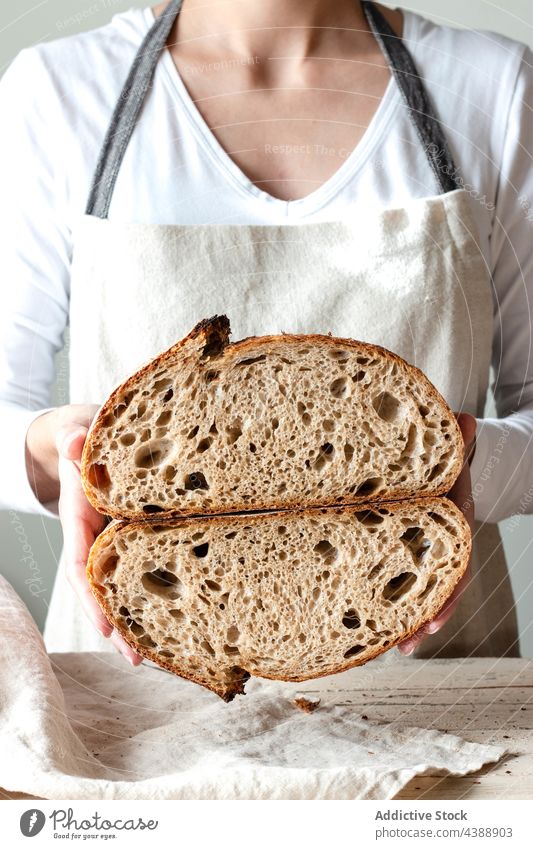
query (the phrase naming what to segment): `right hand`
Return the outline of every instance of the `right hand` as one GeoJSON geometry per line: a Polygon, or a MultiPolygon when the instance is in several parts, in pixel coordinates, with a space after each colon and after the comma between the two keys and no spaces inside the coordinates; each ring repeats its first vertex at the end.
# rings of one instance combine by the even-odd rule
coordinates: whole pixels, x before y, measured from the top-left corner
{"type": "Polygon", "coordinates": [[[37,495],[44,489],[50,494],[54,485],[59,491],[59,514],[63,530],[66,576],[90,621],[105,638],[110,638],[114,646],[135,666],[142,663],[143,658],[130,647],[107,619],[92,593],[86,573],[86,566],[91,546],[106,524],[106,519],[92,507],[86,497],[81,483],[80,464],[83,447],[89,427],[98,409],[95,405],[66,405],[43,415],[34,420],[28,431],[27,440],[28,471],[32,471],[30,477],[37,495]],[[43,486],[39,487],[36,483],[41,460],[43,486]]]}

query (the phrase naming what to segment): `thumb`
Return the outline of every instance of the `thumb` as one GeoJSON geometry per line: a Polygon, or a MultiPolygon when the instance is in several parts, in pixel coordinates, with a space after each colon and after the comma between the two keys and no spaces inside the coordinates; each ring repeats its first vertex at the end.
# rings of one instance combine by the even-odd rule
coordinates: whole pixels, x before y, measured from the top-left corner
{"type": "Polygon", "coordinates": [[[78,462],[81,458],[84,443],[87,435],[88,429],[82,426],[71,427],[66,426],[58,429],[56,436],[56,447],[58,454],[66,459],[78,462]]]}

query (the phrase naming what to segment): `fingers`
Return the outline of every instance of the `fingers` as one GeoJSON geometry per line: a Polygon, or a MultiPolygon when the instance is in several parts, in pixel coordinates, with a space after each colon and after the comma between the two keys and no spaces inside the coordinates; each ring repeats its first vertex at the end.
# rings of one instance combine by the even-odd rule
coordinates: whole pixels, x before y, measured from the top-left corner
{"type": "Polygon", "coordinates": [[[87,428],[78,426],[74,427],[68,426],[64,426],[59,428],[56,434],[56,447],[59,455],[66,459],[79,463],[81,459],[83,448],[88,430],[87,428]]]}
{"type": "Polygon", "coordinates": [[[405,655],[411,654],[424,639],[429,635],[438,632],[452,616],[459,602],[460,597],[468,585],[471,576],[469,567],[456,586],[452,594],[435,617],[429,622],[424,625],[411,636],[397,645],[398,650],[405,655]]]}
{"type": "Polygon", "coordinates": [[[143,659],[138,653],[134,651],[116,630],[113,630],[110,639],[113,644],[124,656],[128,660],[132,666],[137,666],[142,663],[143,659]]]}
{"type": "Polygon", "coordinates": [[[477,424],[475,417],[468,413],[457,413],[456,418],[459,426],[461,430],[467,451],[467,457],[469,452],[468,450],[472,445],[476,436],[477,424]]]}
{"type": "Polygon", "coordinates": [[[85,570],[90,548],[98,531],[99,519],[103,528],[104,518],[96,516],[95,524],[91,525],[88,520],[88,516],[83,516],[84,505],[80,500],[80,491],[79,473],[73,462],[59,456],[59,469],[61,486],[59,504],[59,511],[62,525],[64,542],[63,554],[66,566],[66,576],[77,595],[84,611],[94,625],[105,638],[111,635],[112,627],[101,610],[90,589],[85,570]]]}

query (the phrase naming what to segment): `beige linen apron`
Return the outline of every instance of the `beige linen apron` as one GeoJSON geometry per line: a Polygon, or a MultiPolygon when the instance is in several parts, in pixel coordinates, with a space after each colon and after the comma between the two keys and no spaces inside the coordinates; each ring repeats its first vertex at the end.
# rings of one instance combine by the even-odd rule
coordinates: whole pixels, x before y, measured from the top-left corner
{"type": "MultiPolygon", "coordinates": [[[[465,411],[482,418],[488,386],[493,322],[492,292],[486,267],[477,245],[476,225],[468,192],[454,187],[452,161],[442,170],[443,154],[450,155],[422,83],[402,41],[394,36],[373,4],[363,4],[371,27],[381,44],[404,95],[429,158],[436,149],[440,160],[432,163],[442,194],[410,201],[405,207],[371,212],[355,207],[348,221],[275,225],[155,225],[114,223],[106,217],[120,163],[158,57],[181,3],[174,0],[146,37],[115,112],[97,170],[87,212],[76,227],[71,286],[70,327],[71,403],[102,403],[113,388],[140,365],[174,343],[204,317],[223,312],[230,318],[233,338],[281,332],[334,334],[383,345],[422,369],[456,412],[465,411]]],[[[427,637],[411,657],[519,656],[516,614],[498,526],[476,522],[472,560],[472,580],[450,621],[438,632],[427,637]]],[[[64,576],[64,564],[61,560],[44,633],[48,651],[115,650],[89,623],[64,576]]]]}

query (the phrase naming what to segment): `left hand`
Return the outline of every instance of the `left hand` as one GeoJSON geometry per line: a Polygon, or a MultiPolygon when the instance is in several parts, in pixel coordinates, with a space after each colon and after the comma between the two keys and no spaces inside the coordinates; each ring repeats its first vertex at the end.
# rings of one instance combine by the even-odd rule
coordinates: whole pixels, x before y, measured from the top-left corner
{"type": "MultiPolygon", "coordinates": [[[[455,415],[462,432],[465,444],[465,462],[457,480],[446,496],[455,503],[464,514],[473,534],[474,526],[474,508],[471,493],[470,464],[475,450],[475,440],[477,423],[474,417],[466,412],[455,415]]],[[[453,592],[435,618],[405,640],[397,644],[397,647],[402,654],[407,655],[411,654],[427,635],[438,632],[453,614],[462,593],[468,585],[471,577],[471,562],[469,561],[466,571],[456,586],[453,592]]]]}

